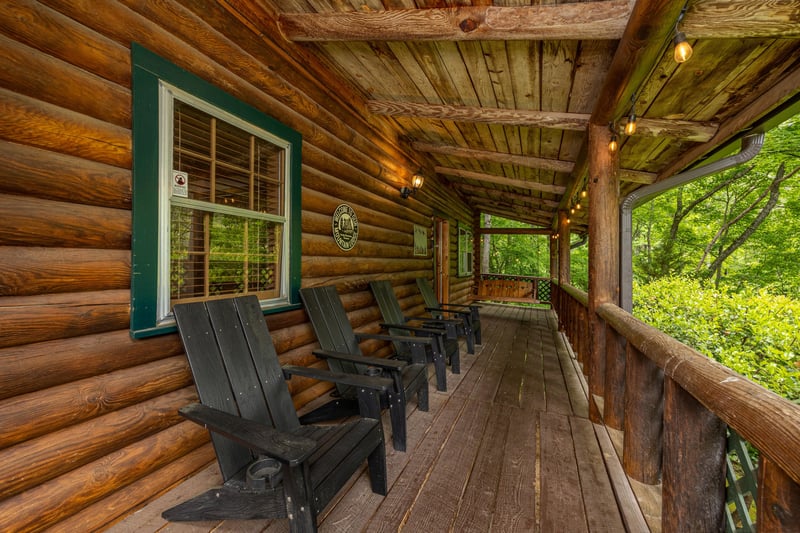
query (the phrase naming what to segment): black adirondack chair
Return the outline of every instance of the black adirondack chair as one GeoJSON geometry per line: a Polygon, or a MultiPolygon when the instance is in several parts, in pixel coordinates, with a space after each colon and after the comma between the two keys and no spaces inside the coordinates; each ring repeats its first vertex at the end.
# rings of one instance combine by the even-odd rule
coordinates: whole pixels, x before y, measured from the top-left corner
{"type": "Polygon", "coordinates": [[[385,378],[332,373],[324,370],[290,366],[281,368],[256,296],[175,305],[174,312],[201,403],[181,408],[180,415],[209,428],[224,484],[165,511],[161,516],[170,521],[191,521],[288,517],[291,531],[316,531],[316,516],[367,459],[373,492],[385,495],[387,490],[385,450],[378,395],[392,386],[391,381],[385,378]],[[361,390],[360,402],[365,416],[338,425],[301,426],[284,378],[293,374],[344,382],[361,390]]]}
{"type": "Polygon", "coordinates": [[[439,302],[433,289],[429,282],[426,278],[416,278],[417,284],[426,303],[426,310],[430,312],[434,318],[438,318],[459,317],[463,323],[463,330],[460,330],[466,338],[468,351],[470,353],[474,353],[475,344],[481,344],[481,335],[479,310],[480,306],[444,303],[439,302]]]}
{"type": "MultiPolygon", "coordinates": [[[[370,286],[385,322],[380,325],[393,335],[402,335],[407,332],[419,336],[426,336],[436,339],[439,348],[431,350],[430,355],[433,362],[436,375],[437,391],[447,391],[446,376],[446,363],[450,362],[451,370],[454,374],[460,374],[460,350],[458,342],[456,324],[452,321],[436,321],[429,318],[405,316],[390,282],[386,280],[370,281],[370,286]]],[[[404,344],[396,343],[395,349],[399,357],[403,357],[404,344]]]]}
{"type": "MultiPolygon", "coordinates": [[[[322,350],[312,352],[317,356],[326,359],[331,370],[338,372],[372,375],[378,372],[392,379],[393,387],[381,396],[381,406],[389,408],[393,435],[392,440],[394,448],[399,451],[406,451],[406,405],[409,398],[416,393],[418,409],[428,411],[428,387],[426,351],[436,341],[429,338],[372,334],[356,334],[352,328],[335,286],[323,286],[300,289],[301,297],[322,350]],[[410,352],[411,362],[379,357],[364,357],[358,342],[366,339],[375,339],[401,343],[407,346],[410,352]],[[337,356],[332,358],[331,353],[347,353],[352,356],[348,359],[337,356]]],[[[335,400],[302,418],[301,421],[334,418],[347,414],[347,400],[353,396],[352,387],[336,385],[340,400],[335,400]]]]}

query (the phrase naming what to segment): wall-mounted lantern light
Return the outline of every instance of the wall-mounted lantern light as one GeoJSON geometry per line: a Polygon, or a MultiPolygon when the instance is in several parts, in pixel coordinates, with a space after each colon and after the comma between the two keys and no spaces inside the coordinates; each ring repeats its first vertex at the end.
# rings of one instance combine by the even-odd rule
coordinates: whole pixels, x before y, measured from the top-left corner
{"type": "Polygon", "coordinates": [[[411,183],[411,187],[404,186],[400,188],[400,194],[403,199],[407,199],[411,195],[415,194],[423,185],[424,181],[424,177],[418,173],[412,177],[411,183]]]}

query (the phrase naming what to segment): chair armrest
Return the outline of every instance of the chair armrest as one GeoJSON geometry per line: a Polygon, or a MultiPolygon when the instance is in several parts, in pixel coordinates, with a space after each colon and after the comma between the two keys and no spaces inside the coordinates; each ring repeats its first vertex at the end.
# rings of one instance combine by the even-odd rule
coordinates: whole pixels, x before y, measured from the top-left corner
{"type": "Polygon", "coordinates": [[[447,328],[451,326],[457,326],[463,323],[463,320],[459,318],[447,319],[449,318],[433,318],[430,316],[407,316],[403,318],[408,322],[415,321],[423,322],[428,327],[432,327],[428,325],[434,325],[434,327],[442,327],[447,328]]]}
{"type": "Polygon", "coordinates": [[[383,340],[387,341],[411,344],[431,344],[432,341],[428,338],[422,338],[411,336],[385,335],[386,334],[358,334],[357,332],[356,336],[359,341],[363,339],[383,340]]]}
{"type": "Polygon", "coordinates": [[[431,327],[422,327],[412,326],[405,324],[397,324],[381,323],[380,326],[386,329],[391,328],[396,329],[400,329],[420,334],[427,335],[442,334],[446,332],[441,328],[431,327]]]}
{"type": "Polygon", "coordinates": [[[316,350],[312,352],[315,356],[322,358],[332,358],[350,362],[383,368],[391,370],[400,370],[408,364],[404,361],[374,357],[367,357],[359,355],[354,355],[338,352],[334,352],[322,350],[316,350]]]}
{"type": "Polygon", "coordinates": [[[482,306],[475,304],[459,304],[445,303],[441,303],[438,305],[442,308],[452,307],[463,308],[468,308],[471,310],[476,310],[481,308],[482,306]]]}
{"type": "Polygon", "coordinates": [[[390,379],[377,376],[368,376],[357,374],[334,372],[328,370],[298,366],[289,365],[281,367],[286,378],[297,375],[320,380],[333,382],[356,387],[370,389],[382,392],[392,389],[393,381],[390,379]]]}
{"type": "Polygon", "coordinates": [[[442,307],[425,307],[425,310],[430,312],[447,313],[451,313],[459,315],[473,316],[471,310],[465,310],[449,309],[442,307]]]}
{"type": "Polygon", "coordinates": [[[297,466],[307,459],[317,447],[317,443],[311,439],[278,430],[260,423],[239,417],[211,407],[196,403],[180,408],[179,413],[186,418],[204,426],[210,430],[233,440],[251,449],[278,460],[291,466],[297,466]]]}

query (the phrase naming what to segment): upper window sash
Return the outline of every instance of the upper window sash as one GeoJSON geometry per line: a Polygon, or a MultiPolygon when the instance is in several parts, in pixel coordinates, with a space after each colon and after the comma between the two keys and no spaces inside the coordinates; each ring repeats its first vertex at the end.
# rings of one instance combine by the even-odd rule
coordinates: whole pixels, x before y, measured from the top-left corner
{"type": "Polygon", "coordinates": [[[165,309],[159,307],[159,287],[168,286],[168,281],[160,278],[170,270],[163,268],[162,258],[169,260],[168,239],[159,238],[162,226],[168,229],[169,213],[169,194],[162,194],[164,167],[170,170],[171,158],[160,157],[167,141],[171,151],[171,137],[157,135],[163,119],[171,123],[173,113],[163,113],[160,104],[162,88],[168,87],[190,98],[222,110],[233,121],[267,133],[269,141],[286,147],[286,190],[284,212],[288,231],[283,232],[284,248],[289,267],[282,269],[284,298],[264,312],[276,312],[300,307],[299,292],[301,276],[301,155],[302,138],[299,133],[207,82],[136,44],[131,43],[133,103],[133,213],[131,301],[131,335],[137,338],[175,331],[174,321],[161,319],[165,309]]]}

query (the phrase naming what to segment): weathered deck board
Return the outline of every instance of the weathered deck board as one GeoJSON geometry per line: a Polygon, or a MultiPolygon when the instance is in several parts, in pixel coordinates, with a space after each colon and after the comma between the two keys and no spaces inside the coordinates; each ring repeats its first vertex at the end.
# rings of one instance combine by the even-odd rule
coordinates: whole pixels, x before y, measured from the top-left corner
{"type": "MultiPolygon", "coordinates": [[[[402,453],[387,447],[389,493],[385,498],[371,493],[365,468],[320,516],[321,532],[368,531],[493,531],[501,532],[598,531],[626,531],[623,522],[636,527],[644,522],[631,507],[630,486],[616,491],[628,495],[627,508],[620,512],[610,480],[626,482],[618,463],[610,477],[606,465],[617,458],[610,443],[598,442],[597,429],[588,419],[585,386],[571,352],[555,328],[556,323],[549,310],[486,305],[481,309],[484,344],[471,356],[462,344],[462,374],[448,374],[448,392],[437,392],[432,381],[429,412],[421,412],[411,403],[408,414],[408,452],[402,453]]],[[[220,523],[166,524],[160,517],[161,510],[212,485],[218,474],[214,465],[112,528],[112,532],[151,531],[191,532],[228,531],[288,531],[288,523],[282,520],[220,523]]],[[[384,415],[384,427],[390,435],[389,417],[384,415]]]]}

